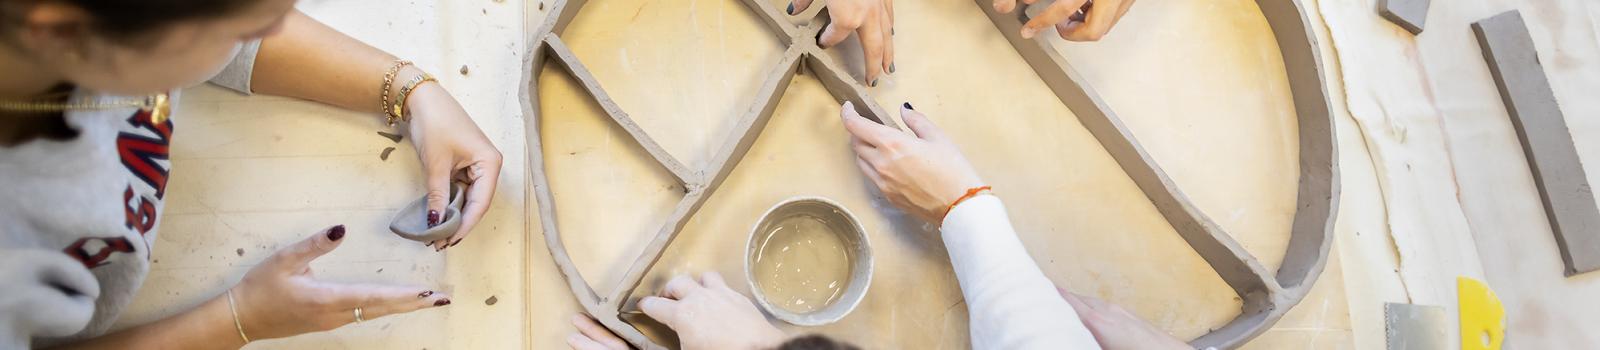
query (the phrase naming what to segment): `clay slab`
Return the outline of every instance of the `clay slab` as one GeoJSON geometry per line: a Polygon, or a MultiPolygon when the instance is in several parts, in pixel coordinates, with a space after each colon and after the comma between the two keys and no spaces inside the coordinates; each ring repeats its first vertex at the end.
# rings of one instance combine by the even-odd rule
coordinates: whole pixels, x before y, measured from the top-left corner
{"type": "Polygon", "coordinates": [[[1472,27],[1520,142],[1565,265],[1567,276],[1600,269],[1600,211],[1573,142],[1572,136],[1545,74],[1526,24],[1518,11],[1510,11],[1473,23],[1472,27]]]}
{"type": "Polygon", "coordinates": [[[1414,35],[1419,34],[1423,31],[1431,0],[1378,0],[1377,9],[1381,16],[1406,30],[1414,35]]]}

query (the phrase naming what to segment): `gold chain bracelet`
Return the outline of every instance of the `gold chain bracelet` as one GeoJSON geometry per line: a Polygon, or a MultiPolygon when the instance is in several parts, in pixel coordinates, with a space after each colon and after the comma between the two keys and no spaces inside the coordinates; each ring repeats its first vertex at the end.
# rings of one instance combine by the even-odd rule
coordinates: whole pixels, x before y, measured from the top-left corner
{"type": "Polygon", "coordinates": [[[401,116],[392,112],[389,96],[392,89],[395,77],[403,67],[413,65],[412,62],[405,60],[396,60],[384,76],[381,97],[381,111],[386,114],[389,126],[393,126],[401,116]]]}
{"type": "Polygon", "coordinates": [[[428,82],[437,82],[434,77],[427,73],[423,73],[409,81],[400,89],[395,103],[392,107],[392,113],[389,120],[389,125],[393,126],[399,121],[404,121],[409,122],[409,117],[405,108],[411,93],[422,84],[428,82]]]}

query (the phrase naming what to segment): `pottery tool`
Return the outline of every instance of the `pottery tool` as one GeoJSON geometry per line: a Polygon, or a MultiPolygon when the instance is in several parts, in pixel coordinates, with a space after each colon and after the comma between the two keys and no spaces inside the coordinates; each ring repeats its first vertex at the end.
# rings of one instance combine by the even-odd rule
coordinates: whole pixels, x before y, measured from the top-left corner
{"type": "Polygon", "coordinates": [[[1391,350],[1423,350],[1444,349],[1448,347],[1449,336],[1447,332],[1450,326],[1446,310],[1439,306],[1420,305],[1397,303],[1384,303],[1385,321],[1386,349],[1391,350]]]}
{"type": "Polygon", "coordinates": [[[1497,350],[1501,349],[1505,334],[1505,312],[1503,304],[1489,287],[1481,281],[1466,277],[1458,277],[1458,293],[1461,345],[1461,350],[1497,350]]]}

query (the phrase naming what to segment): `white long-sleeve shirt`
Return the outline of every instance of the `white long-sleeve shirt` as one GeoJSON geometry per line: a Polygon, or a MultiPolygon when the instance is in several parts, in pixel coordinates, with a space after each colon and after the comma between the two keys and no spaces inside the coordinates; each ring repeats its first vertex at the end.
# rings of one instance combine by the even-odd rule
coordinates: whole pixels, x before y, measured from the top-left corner
{"type": "Polygon", "coordinates": [[[1042,273],[1019,240],[1002,203],[997,197],[985,194],[971,198],[955,207],[945,217],[941,232],[970,314],[969,325],[973,349],[1100,349],[1098,344],[1069,304],[1060,296],[1052,282],[1042,273]]]}

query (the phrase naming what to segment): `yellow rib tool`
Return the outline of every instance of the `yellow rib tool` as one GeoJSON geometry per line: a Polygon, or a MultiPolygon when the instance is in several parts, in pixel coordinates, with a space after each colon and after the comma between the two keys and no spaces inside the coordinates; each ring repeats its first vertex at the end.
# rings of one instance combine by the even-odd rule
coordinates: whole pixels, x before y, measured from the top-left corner
{"type": "Polygon", "coordinates": [[[1501,349],[1505,334],[1505,312],[1503,304],[1484,282],[1466,277],[1458,277],[1458,294],[1461,343],[1461,350],[1497,350],[1501,349]]]}

